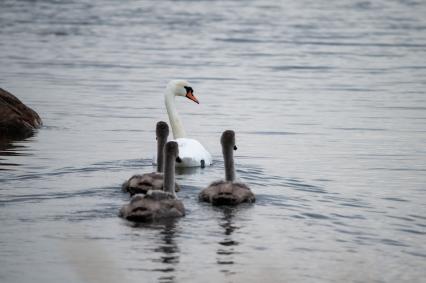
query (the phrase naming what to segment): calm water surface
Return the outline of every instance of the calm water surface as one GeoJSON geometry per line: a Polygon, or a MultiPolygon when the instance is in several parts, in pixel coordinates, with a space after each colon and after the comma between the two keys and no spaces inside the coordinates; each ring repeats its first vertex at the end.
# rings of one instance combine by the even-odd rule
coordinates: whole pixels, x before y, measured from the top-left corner
{"type": "Polygon", "coordinates": [[[27,1],[2,0],[0,6],[0,86],[15,94],[40,113],[46,125],[35,136],[23,141],[2,143],[0,154],[0,282],[422,282],[426,274],[426,60],[426,3],[422,1],[27,1]],[[166,83],[171,78],[186,78],[192,83],[201,105],[179,98],[177,103],[188,134],[202,142],[214,156],[215,162],[211,168],[182,172],[177,177],[183,188],[179,194],[187,209],[187,216],[179,220],[149,225],[135,225],[117,217],[118,209],[129,200],[120,190],[120,184],[134,173],[152,172],[151,158],[155,148],[154,129],[157,120],[167,120],[162,94],[166,83]],[[224,175],[219,138],[224,129],[236,130],[238,148],[236,159],[239,177],[250,185],[257,197],[257,204],[235,208],[216,208],[197,202],[199,190],[224,175]]]}

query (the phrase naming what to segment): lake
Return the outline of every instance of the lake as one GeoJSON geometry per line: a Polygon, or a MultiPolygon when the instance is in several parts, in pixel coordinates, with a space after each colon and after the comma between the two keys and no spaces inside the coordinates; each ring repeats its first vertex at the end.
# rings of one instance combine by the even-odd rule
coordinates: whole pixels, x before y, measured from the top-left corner
{"type": "Polygon", "coordinates": [[[2,143],[0,150],[0,282],[423,282],[426,272],[426,3],[422,1],[147,1],[25,1],[3,0],[0,5],[0,86],[14,94],[39,113],[45,124],[34,136],[25,140],[2,143]],[[168,80],[177,78],[188,79],[201,105],[182,98],[175,98],[187,135],[198,140],[213,154],[214,164],[210,168],[178,171],[177,180],[183,189],[177,194],[185,204],[187,216],[163,223],[135,224],[117,217],[118,210],[130,200],[119,188],[132,174],[152,172],[151,160],[156,148],[155,125],[158,120],[168,121],[163,94],[168,80]],[[256,204],[216,208],[198,201],[198,191],[224,176],[220,136],[225,129],[235,130],[238,149],[235,158],[238,177],[250,186],[257,198],[256,204]]]}

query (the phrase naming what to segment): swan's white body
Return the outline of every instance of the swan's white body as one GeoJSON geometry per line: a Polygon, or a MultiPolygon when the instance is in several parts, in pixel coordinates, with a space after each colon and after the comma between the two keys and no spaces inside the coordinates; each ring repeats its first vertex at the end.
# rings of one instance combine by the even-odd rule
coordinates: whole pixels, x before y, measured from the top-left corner
{"type": "MultiPolygon", "coordinates": [[[[204,166],[208,166],[212,164],[212,159],[211,155],[203,146],[200,142],[194,139],[182,138],[172,140],[177,142],[179,147],[179,155],[182,161],[181,163],[176,163],[176,167],[202,167],[202,160],[204,160],[204,166]]],[[[153,157],[153,165],[157,165],[156,161],[157,159],[156,153],[153,157]]]]}
{"type": "Polygon", "coordinates": [[[212,156],[204,147],[200,142],[194,139],[187,138],[181,121],[175,106],[175,96],[184,96],[198,103],[198,100],[192,95],[192,89],[187,81],[181,80],[173,80],[168,83],[165,94],[165,103],[174,139],[178,143],[179,149],[179,157],[181,158],[182,162],[176,164],[176,167],[202,167],[212,165],[212,156]]]}
{"type": "Polygon", "coordinates": [[[179,149],[179,155],[182,161],[183,162],[175,164],[178,167],[200,167],[208,166],[212,164],[212,159],[211,155],[203,146],[200,142],[194,139],[184,138],[179,138],[174,140],[178,143],[179,149]]]}

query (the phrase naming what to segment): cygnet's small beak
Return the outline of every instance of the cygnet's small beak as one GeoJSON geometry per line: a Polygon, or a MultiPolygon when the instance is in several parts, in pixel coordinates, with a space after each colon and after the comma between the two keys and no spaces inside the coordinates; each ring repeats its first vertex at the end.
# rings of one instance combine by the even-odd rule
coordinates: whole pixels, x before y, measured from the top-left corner
{"type": "Polygon", "coordinates": [[[187,91],[186,97],[191,100],[197,103],[198,105],[199,103],[198,99],[194,96],[192,88],[189,88],[187,91]]]}

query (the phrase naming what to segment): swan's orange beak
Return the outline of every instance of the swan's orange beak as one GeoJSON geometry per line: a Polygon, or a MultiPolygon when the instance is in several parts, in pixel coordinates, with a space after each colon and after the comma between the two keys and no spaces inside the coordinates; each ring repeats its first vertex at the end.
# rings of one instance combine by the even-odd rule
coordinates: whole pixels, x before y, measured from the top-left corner
{"type": "Polygon", "coordinates": [[[198,99],[194,96],[192,91],[188,91],[186,95],[187,98],[193,101],[198,104],[199,104],[199,103],[198,99]]]}

